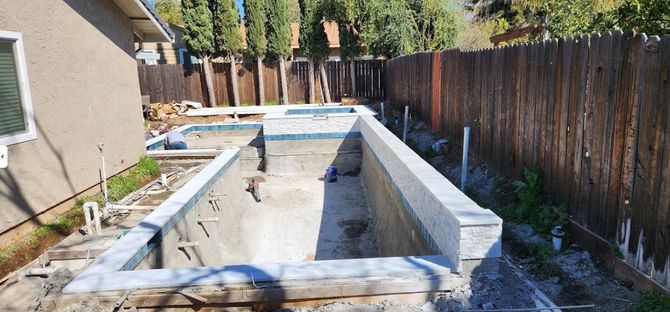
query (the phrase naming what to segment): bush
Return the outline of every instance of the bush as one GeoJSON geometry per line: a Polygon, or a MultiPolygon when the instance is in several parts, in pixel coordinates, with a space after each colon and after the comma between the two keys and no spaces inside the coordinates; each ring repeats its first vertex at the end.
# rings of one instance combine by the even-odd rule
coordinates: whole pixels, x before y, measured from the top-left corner
{"type": "Polygon", "coordinates": [[[635,312],[661,312],[670,311],[670,299],[661,294],[657,292],[645,292],[635,306],[633,310],[635,312]]]}
{"type": "Polygon", "coordinates": [[[116,176],[109,179],[108,183],[108,195],[110,200],[117,201],[123,198],[134,191],[139,187],[139,183],[134,177],[129,175],[130,176],[116,176]]]}
{"type": "Polygon", "coordinates": [[[131,169],[129,174],[134,178],[139,181],[146,179],[146,178],[158,175],[160,172],[160,168],[157,161],[147,156],[142,156],[139,161],[137,165],[132,169],[131,169]]]}

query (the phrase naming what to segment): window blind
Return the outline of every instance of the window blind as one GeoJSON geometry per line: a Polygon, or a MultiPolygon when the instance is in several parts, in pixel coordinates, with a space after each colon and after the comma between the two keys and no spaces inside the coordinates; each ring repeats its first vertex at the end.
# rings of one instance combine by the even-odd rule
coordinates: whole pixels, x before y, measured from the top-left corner
{"type": "Polygon", "coordinates": [[[26,130],[26,127],[20,93],[15,55],[14,50],[14,41],[0,40],[0,135],[8,135],[22,132],[26,130]]]}

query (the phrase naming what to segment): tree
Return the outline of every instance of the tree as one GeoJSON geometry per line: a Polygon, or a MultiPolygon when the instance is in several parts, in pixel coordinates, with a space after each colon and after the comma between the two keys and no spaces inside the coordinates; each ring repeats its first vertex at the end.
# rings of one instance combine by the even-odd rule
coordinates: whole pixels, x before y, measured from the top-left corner
{"type": "Polygon", "coordinates": [[[327,13],[326,19],[336,22],[338,26],[340,47],[340,56],[342,61],[348,61],[351,79],[351,96],[355,97],[357,94],[355,68],[355,58],[359,56],[364,50],[360,35],[362,23],[360,12],[363,4],[362,0],[328,0],[322,5],[324,13],[327,13]]]}
{"type": "Polygon", "coordinates": [[[437,51],[455,47],[457,42],[458,37],[464,27],[463,24],[462,13],[458,6],[455,2],[448,0],[408,0],[409,7],[412,14],[416,29],[419,35],[417,44],[419,49],[425,51],[437,51]]]}
{"type": "Polygon", "coordinates": [[[390,58],[415,52],[418,48],[417,40],[418,34],[409,8],[406,0],[368,0],[365,4],[361,13],[363,22],[361,36],[363,41],[371,53],[376,56],[382,56],[390,58]]]}
{"type": "Polygon", "coordinates": [[[601,22],[604,28],[610,29],[614,28],[627,29],[632,29],[638,32],[644,32],[650,35],[657,35],[662,36],[670,33],[670,0],[635,0],[625,2],[620,6],[610,12],[603,14],[601,22]]]}
{"type": "Polygon", "coordinates": [[[236,0],[211,0],[211,6],[214,18],[213,29],[215,48],[216,53],[227,56],[230,63],[230,77],[233,94],[233,102],[234,106],[239,106],[240,104],[237,80],[236,57],[241,51],[243,46],[240,29],[240,17],[236,2],[236,0]]]}
{"type": "Polygon", "coordinates": [[[214,51],[214,47],[213,43],[214,39],[212,17],[212,13],[209,8],[207,0],[182,0],[182,13],[184,21],[184,40],[189,51],[199,57],[202,61],[202,68],[205,78],[210,106],[216,106],[217,102],[215,97],[209,63],[209,59],[214,51]]]}
{"type": "Polygon", "coordinates": [[[310,102],[313,102],[313,62],[316,61],[318,63],[321,80],[321,84],[323,89],[322,96],[327,103],[331,102],[329,88],[325,68],[324,61],[328,56],[330,52],[327,35],[326,35],[323,23],[324,19],[323,8],[318,0],[299,0],[301,12],[299,43],[301,51],[310,61],[309,71],[310,89],[310,102]]]}
{"type": "Polygon", "coordinates": [[[286,73],[285,62],[286,58],[292,54],[291,41],[292,36],[289,18],[289,12],[287,0],[267,0],[267,15],[268,19],[266,28],[268,43],[268,53],[279,62],[280,80],[282,93],[281,104],[288,104],[288,93],[286,73]]]}
{"type": "Polygon", "coordinates": [[[178,25],[183,25],[182,11],[181,6],[179,0],[156,0],[154,4],[157,12],[162,19],[167,22],[171,24],[178,25]]]}
{"type": "Polygon", "coordinates": [[[249,55],[256,59],[256,63],[258,95],[259,95],[258,102],[259,105],[265,105],[265,100],[263,74],[263,65],[262,61],[267,50],[267,45],[265,28],[266,23],[265,0],[244,0],[245,21],[247,42],[249,55]]]}

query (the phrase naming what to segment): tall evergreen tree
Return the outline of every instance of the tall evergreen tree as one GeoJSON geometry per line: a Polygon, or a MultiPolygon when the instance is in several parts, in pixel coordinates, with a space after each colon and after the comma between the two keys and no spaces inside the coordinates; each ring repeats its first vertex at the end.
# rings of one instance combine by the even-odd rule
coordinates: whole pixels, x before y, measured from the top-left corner
{"type": "Polygon", "coordinates": [[[327,35],[326,35],[323,23],[324,21],[324,8],[318,0],[299,0],[301,10],[300,31],[299,43],[301,51],[310,61],[309,71],[310,73],[310,101],[313,97],[312,93],[313,87],[313,62],[316,61],[318,63],[321,80],[321,84],[323,89],[322,96],[325,102],[331,102],[329,89],[324,62],[327,58],[330,52],[327,35]]]}
{"type": "Polygon", "coordinates": [[[209,62],[211,55],[214,51],[213,39],[214,40],[212,17],[212,13],[209,8],[207,0],[182,0],[182,17],[184,21],[184,40],[189,51],[198,56],[202,63],[202,70],[204,74],[207,88],[209,104],[213,107],[217,105],[214,91],[209,62]]]}
{"type": "Polygon", "coordinates": [[[211,7],[213,14],[214,21],[213,26],[213,31],[215,52],[228,57],[230,64],[230,76],[231,86],[233,93],[233,103],[235,107],[240,105],[236,64],[236,57],[242,50],[243,46],[240,28],[240,17],[236,2],[236,0],[211,0],[211,7]]]}
{"type": "Polygon", "coordinates": [[[288,104],[288,93],[286,73],[285,62],[287,57],[291,56],[292,52],[291,46],[291,40],[292,36],[291,32],[289,10],[287,0],[267,0],[266,6],[268,19],[266,31],[268,40],[268,51],[270,55],[279,62],[280,80],[282,93],[281,104],[288,104]]]}
{"type": "Polygon", "coordinates": [[[263,65],[262,61],[267,51],[266,30],[266,19],[265,0],[244,0],[245,23],[246,31],[246,35],[249,55],[255,58],[256,64],[258,95],[258,104],[262,106],[265,104],[264,84],[263,75],[263,65]]]}
{"type": "Polygon", "coordinates": [[[340,57],[343,62],[347,62],[350,70],[351,84],[351,96],[355,97],[357,94],[355,70],[355,59],[364,51],[360,35],[362,22],[360,13],[365,0],[324,0],[323,6],[326,20],[335,21],[338,25],[340,48],[340,57]]]}

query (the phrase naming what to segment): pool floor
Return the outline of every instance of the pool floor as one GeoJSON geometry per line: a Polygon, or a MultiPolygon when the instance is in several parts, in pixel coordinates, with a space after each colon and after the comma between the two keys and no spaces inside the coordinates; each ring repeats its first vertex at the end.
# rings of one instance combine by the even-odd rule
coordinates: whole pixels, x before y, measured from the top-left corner
{"type": "Polygon", "coordinates": [[[301,261],[377,257],[377,250],[374,229],[369,215],[360,177],[338,176],[338,183],[325,183],[322,177],[286,176],[274,176],[258,171],[244,173],[247,179],[254,177],[260,181],[261,202],[254,204],[247,208],[241,221],[241,232],[234,240],[240,244],[229,250],[226,258],[229,264],[245,263],[250,264],[292,261],[301,261]]]}

